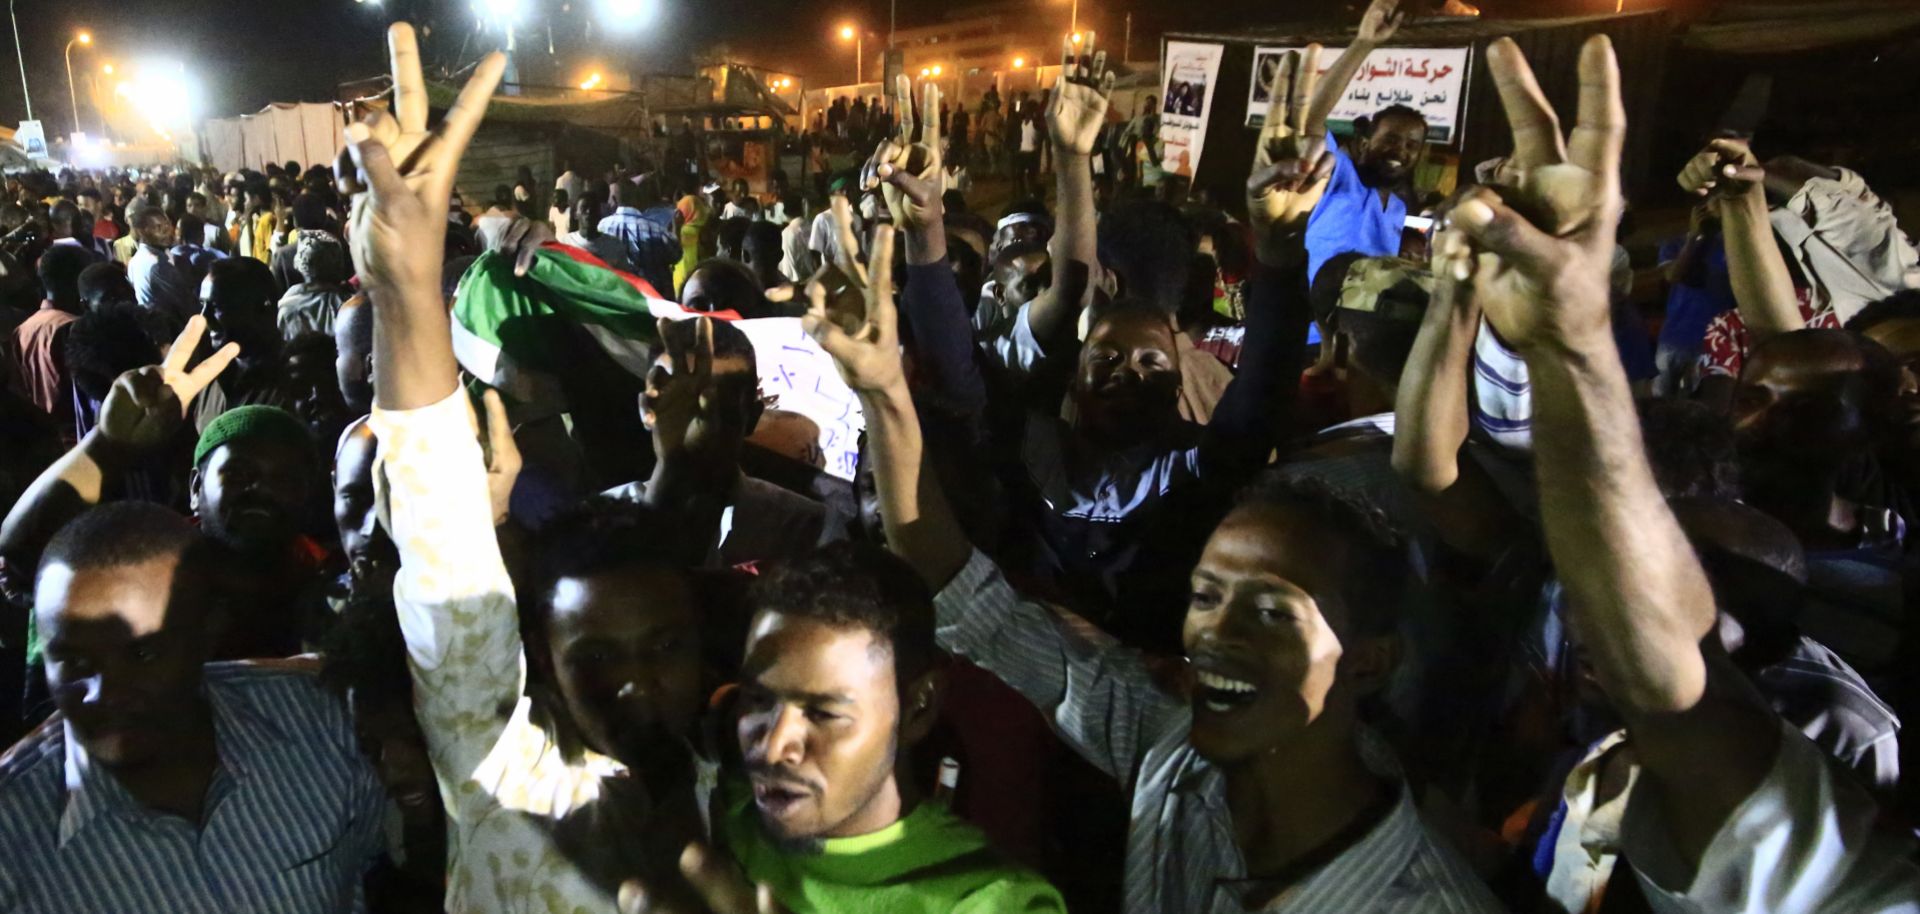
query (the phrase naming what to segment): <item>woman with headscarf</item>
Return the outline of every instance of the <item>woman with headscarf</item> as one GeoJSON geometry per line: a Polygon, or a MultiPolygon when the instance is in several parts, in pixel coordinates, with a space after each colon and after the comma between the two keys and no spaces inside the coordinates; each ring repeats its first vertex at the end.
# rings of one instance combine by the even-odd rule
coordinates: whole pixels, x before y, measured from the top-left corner
{"type": "Polygon", "coordinates": [[[704,195],[695,193],[683,196],[676,204],[676,226],[683,254],[680,261],[675,264],[673,276],[674,290],[676,296],[701,259],[700,246],[702,234],[712,215],[711,205],[704,195]]]}

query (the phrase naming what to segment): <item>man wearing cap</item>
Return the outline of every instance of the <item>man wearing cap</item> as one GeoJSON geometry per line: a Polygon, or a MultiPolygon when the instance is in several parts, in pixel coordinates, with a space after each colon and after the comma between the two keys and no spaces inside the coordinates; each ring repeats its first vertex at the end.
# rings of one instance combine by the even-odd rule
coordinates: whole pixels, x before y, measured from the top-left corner
{"type": "MultiPolygon", "coordinates": [[[[214,580],[227,613],[211,655],[215,659],[287,656],[298,653],[322,602],[330,557],[324,548],[301,533],[321,471],[315,447],[302,420],[277,407],[250,405],[224,411],[202,430],[193,449],[188,491],[195,520],[218,551],[214,580]]],[[[99,423],[76,447],[41,474],[0,526],[0,556],[13,571],[36,567],[45,544],[60,527],[90,506],[121,497],[129,471],[173,459],[185,424],[185,406],[238,354],[238,347],[225,347],[190,372],[185,367],[206,326],[197,315],[174,343],[165,364],[128,372],[118,379],[101,408],[99,423]]]]}

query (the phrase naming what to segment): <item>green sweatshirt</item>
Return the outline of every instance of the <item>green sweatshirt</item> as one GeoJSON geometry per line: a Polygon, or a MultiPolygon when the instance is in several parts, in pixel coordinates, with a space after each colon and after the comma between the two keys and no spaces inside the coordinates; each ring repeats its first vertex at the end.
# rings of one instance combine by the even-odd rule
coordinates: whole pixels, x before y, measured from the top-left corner
{"type": "Polygon", "coordinates": [[[783,852],[766,838],[749,790],[738,782],[728,785],[726,814],[720,825],[730,849],[752,882],[767,884],[792,914],[966,914],[970,912],[1065,912],[1065,904],[1055,889],[1038,875],[1009,861],[988,845],[983,834],[937,803],[923,802],[912,813],[881,831],[861,836],[826,840],[819,854],[800,855],[783,852]]]}

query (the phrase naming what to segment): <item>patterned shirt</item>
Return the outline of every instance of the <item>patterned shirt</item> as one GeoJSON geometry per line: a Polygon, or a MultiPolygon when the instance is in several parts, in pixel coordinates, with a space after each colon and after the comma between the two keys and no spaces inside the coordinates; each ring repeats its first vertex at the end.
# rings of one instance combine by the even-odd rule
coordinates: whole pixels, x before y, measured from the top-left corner
{"type": "MultiPolygon", "coordinates": [[[[622,763],[588,750],[571,757],[537,721],[525,690],[525,664],[513,587],[498,549],[475,418],[463,390],[437,404],[409,411],[374,410],[370,423],[381,444],[377,480],[384,480],[390,507],[390,528],[403,562],[393,592],[414,679],[415,704],[449,817],[449,881],[446,906],[449,911],[565,914],[614,911],[619,881],[639,874],[642,860],[659,849],[647,847],[646,803],[622,763]]],[[[698,771],[698,799],[703,813],[717,777],[717,767],[702,762],[698,771]]]]}
{"type": "Polygon", "coordinates": [[[0,910],[77,914],[265,912],[364,912],[361,875],[383,848],[381,829],[387,801],[377,777],[360,753],[347,711],[308,673],[273,664],[209,663],[202,690],[212,710],[218,761],[199,823],[147,810],[90,758],[58,715],[0,759],[0,910]]]}
{"type": "MultiPolygon", "coordinates": [[[[1120,781],[1132,795],[1123,909],[1130,914],[1244,914],[1253,910],[1270,914],[1499,911],[1497,902],[1460,857],[1427,830],[1401,781],[1393,809],[1341,854],[1288,886],[1263,907],[1247,908],[1245,898],[1271,896],[1275,887],[1250,878],[1235,839],[1223,772],[1201,757],[1186,741],[1192,718],[1189,703],[1157,687],[1140,658],[1084,624],[1018,595],[990,560],[976,550],[967,566],[935,597],[939,644],[992,672],[1045,712],[1065,741],[1090,762],[1120,781]]],[[[1370,769],[1399,781],[1390,757],[1367,738],[1362,745],[1370,769]]]]}
{"type": "Polygon", "coordinates": [[[674,293],[673,268],[682,255],[681,242],[675,237],[670,220],[664,222],[650,214],[631,207],[622,206],[598,223],[599,232],[616,240],[622,245],[626,259],[633,267],[634,271],[654,287],[659,296],[671,297],[674,293]]]}

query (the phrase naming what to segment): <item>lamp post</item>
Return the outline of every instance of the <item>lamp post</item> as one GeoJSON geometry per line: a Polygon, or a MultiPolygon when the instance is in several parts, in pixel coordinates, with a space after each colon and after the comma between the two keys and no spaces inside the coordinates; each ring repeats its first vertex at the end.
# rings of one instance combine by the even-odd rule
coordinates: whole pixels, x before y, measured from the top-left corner
{"type": "Polygon", "coordinates": [[[863,83],[863,44],[864,32],[851,25],[845,25],[840,30],[840,36],[842,40],[853,40],[856,47],[856,85],[863,83]]]}
{"type": "Polygon", "coordinates": [[[27,85],[27,77],[24,65],[24,56],[19,37],[17,15],[14,6],[17,0],[9,0],[9,10],[16,47],[16,54],[20,69],[23,89],[23,98],[26,108],[27,120],[33,120],[30,96],[27,85]]]}
{"type": "Polygon", "coordinates": [[[91,45],[91,35],[83,30],[67,43],[64,53],[70,94],[70,105],[72,109],[75,134],[81,132],[80,116],[77,104],[77,98],[71,65],[71,48],[75,42],[85,45],[91,45]]]}

